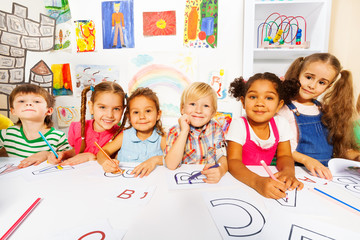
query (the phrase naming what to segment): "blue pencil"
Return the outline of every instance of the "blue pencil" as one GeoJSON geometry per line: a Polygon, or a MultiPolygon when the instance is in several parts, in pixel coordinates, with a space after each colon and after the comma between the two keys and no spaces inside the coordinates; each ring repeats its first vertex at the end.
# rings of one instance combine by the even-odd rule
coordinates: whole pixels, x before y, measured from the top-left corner
{"type": "MultiPolygon", "coordinates": [[[[189,182],[199,176],[202,175],[201,171],[193,175],[188,178],[189,182]]],[[[208,168],[211,169],[212,168],[216,168],[220,166],[219,162],[218,164],[217,162],[216,164],[208,168]]]]}
{"type": "Polygon", "coordinates": [[[350,205],[339,199],[334,197],[335,196],[330,196],[332,195],[328,194],[317,188],[315,188],[313,189],[331,198],[332,199],[333,199],[353,209],[359,212],[360,212],[360,209],[354,207],[350,205]]]}
{"type": "Polygon", "coordinates": [[[59,157],[55,150],[53,148],[49,143],[43,134],[39,131],[39,133],[40,135],[49,147],[52,152],[53,152],[57,159],[59,157]]]}

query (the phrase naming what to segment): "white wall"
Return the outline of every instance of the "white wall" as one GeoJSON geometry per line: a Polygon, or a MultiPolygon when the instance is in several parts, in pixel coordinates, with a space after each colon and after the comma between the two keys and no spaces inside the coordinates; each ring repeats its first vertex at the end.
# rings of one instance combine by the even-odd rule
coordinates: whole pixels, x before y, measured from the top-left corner
{"type": "MultiPolygon", "coordinates": [[[[233,0],[232,1],[226,0],[219,1],[218,42],[218,47],[215,49],[194,49],[183,47],[184,18],[185,0],[134,0],[134,24],[135,48],[111,49],[102,49],[102,43],[101,0],[69,0],[72,18],[72,21],[77,20],[94,20],[96,28],[96,52],[90,53],[76,53],[75,36],[72,36],[73,49],[72,53],[62,52],[49,52],[37,53],[28,51],[26,62],[25,75],[26,82],[29,78],[29,71],[39,60],[43,60],[50,66],[52,64],[71,63],[73,85],[75,77],[73,70],[76,64],[113,65],[118,65],[120,70],[120,83],[130,81],[127,70],[127,66],[131,58],[143,52],[149,53],[154,52],[164,52],[170,54],[174,51],[178,52],[189,51],[198,57],[198,79],[192,79],[192,81],[202,81],[207,82],[209,77],[210,72],[221,69],[225,69],[225,78],[227,85],[236,77],[240,76],[242,72],[242,43],[243,21],[243,1],[233,0]],[[142,34],[143,25],[142,22],[142,13],[148,11],[166,11],[170,10],[176,10],[177,36],[149,37],[145,38],[142,34]]],[[[28,7],[28,18],[38,21],[40,13],[45,13],[43,0],[17,0],[15,2],[28,7]]],[[[219,102],[219,111],[233,112],[235,117],[240,115],[240,106],[235,100],[231,99],[225,102],[219,102]]],[[[75,97],[57,97],[57,103],[63,103],[70,102],[80,105],[80,99],[75,97]]],[[[6,0],[2,0],[0,10],[7,12],[12,12],[12,1],[6,0]]],[[[127,90],[127,85],[120,84],[127,90]]]]}

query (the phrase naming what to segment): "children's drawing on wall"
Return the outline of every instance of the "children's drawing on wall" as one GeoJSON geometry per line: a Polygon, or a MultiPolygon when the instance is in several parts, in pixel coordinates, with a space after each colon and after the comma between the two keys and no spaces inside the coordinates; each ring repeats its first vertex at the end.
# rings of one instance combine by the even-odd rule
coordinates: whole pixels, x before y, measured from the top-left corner
{"type": "Polygon", "coordinates": [[[96,34],[94,21],[90,20],[76,20],[78,21],[75,21],[76,44],[77,42],[77,52],[93,52],[95,49],[95,34],[96,34]]]}
{"type": "Polygon", "coordinates": [[[218,9],[218,0],[186,0],[185,12],[184,33],[184,45],[188,47],[197,48],[213,48],[217,47],[218,9]]]}
{"type": "Polygon", "coordinates": [[[133,5],[133,0],[125,0],[123,1],[110,1],[102,2],[102,17],[103,39],[103,49],[120,48],[134,48],[134,28],[133,5]]]}
{"type": "Polygon", "coordinates": [[[164,11],[162,12],[143,12],[143,35],[146,36],[153,36],[172,35],[176,35],[176,12],[174,11],[164,11]]]}
{"type": "Polygon", "coordinates": [[[80,121],[80,107],[74,106],[57,106],[56,109],[57,115],[56,113],[57,118],[57,122],[59,127],[69,127],[71,123],[71,122],[75,121],[74,122],[80,121]]]}
{"type": "Polygon", "coordinates": [[[39,52],[48,51],[53,48],[54,44],[55,20],[41,13],[39,22],[29,19],[28,18],[28,8],[22,5],[15,3],[13,3],[12,13],[1,11],[0,16],[0,27],[1,31],[0,48],[0,112],[9,117],[9,108],[8,97],[17,84],[21,84],[25,82],[25,75],[26,55],[27,51],[32,51],[39,52]]]}
{"type": "Polygon", "coordinates": [[[71,18],[71,14],[68,0],[44,0],[45,8],[47,15],[52,18],[56,20],[55,43],[54,50],[64,50],[71,51],[70,44],[71,46],[71,41],[70,37],[72,28],[70,20],[71,18]]]}
{"type": "Polygon", "coordinates": [[[225,82],[224,73],[224,69],[220,69],[219,71],[214,71],[210,73],[209,82],[209,84],[215,91],[219,100],[223,100],[226,99],[228,89],[226,88],[227,84],[225,82]]]}
{"type": "Polygon", "coordinates": [[[64,64],[52,64],[51,67],[54,76],[53,83],[53,94],[54,96],[73,95],[72,83],[71,78],[70,68],[70,64],[66,63],[64,64]]]}
{"type": "Polygon", "coordinates": [[[75,88],[76,96],[80,96],[82,91],[86,86],[95,85],[103,81],[110,81],[115,82],[121,85],[119,82],[119,69],[117,66],[101,65],[87,65],[79,64],[81,65],[76,65],[75,70],[76,80],[76,84],[75,88]]]}
{"type": "Polygon", "coordinates": [[[222,128],[224,133],[226,134],[228,131],[228,129],[232,120],[232,113],[228,112],[217,112],[213,118],[215,120],[220,124],[222,128]]]}
{"type": "Polygon", "coordinates": [[[71,52],[71,33],[72,29],[71,22],[69,21],[65,23],[56,24],[55,39],[54,51],[55,50],[66,50],[67,52],[71,52]]]}
{"type": "Polygon", "coordinates": [[[46,89],[50,94],[52,94],[53,86],[53,73],[46,63],[42,60],[41,59],[38,63],[33,66],[30,70],[29,83],[32,84],[39,85],[46,89]]]}
{"type": "Polygon", "coordinates": [[[66,22],[70,20],[71,18],[71,14],[68,0],[44,0],[45,8],[48,16],[49,16],[54,19],[55,19],[57,24],[66,22]]]}
{"type": "Polygon", "coordinates": [[[155,53],[151,54],[141,54],[132,59],[128,67],[131,80],[128,85],[129,93],[130,93],[139,87],[149,87],[156,92],[160,102],[160,107],[162,111],[162,123],[165,128],[176,124],[180,114],[180,97],[183,90],[189,85],[191,81],[190,79],[196,79],[197,73],[195,69],[197,69],[197,58],[190,53],[174,53],[170,54],[160,53],[155,53]]]}

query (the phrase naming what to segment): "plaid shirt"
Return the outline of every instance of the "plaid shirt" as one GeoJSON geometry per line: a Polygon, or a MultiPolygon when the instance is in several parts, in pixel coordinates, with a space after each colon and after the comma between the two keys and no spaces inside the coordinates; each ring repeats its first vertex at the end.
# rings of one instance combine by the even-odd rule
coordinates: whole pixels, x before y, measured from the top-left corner
{"type": "MultiPolygon", "coordinates": [[[[204,164],[217,162],[222,156],[226,156],[226,144],[223,131],[219,123],[213,120],[211,120],[208,124],[204,125],[202,129],[197,129],[191,126],[186,143],[183,158],[181,164],[204,164]]],[[[180,132],[180,126],[176,125],[170,129],[167,137],[166,146],[164,153],[166,155],[169,151],[171,147],[175,142],[180,132]]]]}

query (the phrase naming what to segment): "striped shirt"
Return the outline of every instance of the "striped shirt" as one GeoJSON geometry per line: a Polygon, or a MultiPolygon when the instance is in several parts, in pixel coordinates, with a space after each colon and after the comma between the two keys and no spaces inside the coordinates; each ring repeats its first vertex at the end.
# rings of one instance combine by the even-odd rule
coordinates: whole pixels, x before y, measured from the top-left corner
{"type": "MultiPolygon", "coordinates": [[[[191,125],[185,147],[183,158],[181,164],[204,164],[217,162],[222,156],[226,156],[226,144],[223,131],[219,123],[213,120],[212,120],[200,129],[195,128],[191,125]]],[[[164,153],[166,155],[169,151],[171,147],[175,142],[180,132],[180,128],[178,124],[170,129],[167,137],[166,146],[164,153]]]]}
{"type": "MultiPolygon", "coordinates": [[[[22,126],[16,126],[12,126],[6,129],[0,130],[0,147],[5,147],[7,153],[9,157],[17,157],[26,158],[38,152],[45,151],[50,151],[49,147],[41,137],[33,140],[28,140],[24,134],[22,126]]],[[[67,141],[65,133],[52,127],[46,134],[43,134],[53,148],[57,151],[62,151],[67,150],[71,148],[67,141]]]]}

